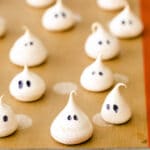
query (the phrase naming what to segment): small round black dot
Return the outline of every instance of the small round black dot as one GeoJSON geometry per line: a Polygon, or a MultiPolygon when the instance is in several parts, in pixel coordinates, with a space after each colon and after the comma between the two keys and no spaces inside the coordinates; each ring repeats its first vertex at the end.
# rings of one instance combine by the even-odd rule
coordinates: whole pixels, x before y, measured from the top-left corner
{"type": "Polygon", "coordinates": [[[99,72],[99,75],[102,76],[103,74],[103,72],[99,72]]]}
{"type": "Polygon", "coordinates": [[[106,104],[106,109],[110,110],[108,109],[110,109],[110,105],[108,104],[106,104]]]}
{"type": "Polygon", "coordinates": [[[71,115],[68,115],[67,118],[67,120],[71,120],[72,119],[71,115]]]}
{"type": "Polygon", "coordinates": [[[92,75],[95,75],[95,71],[92,71],[92,75]]]}
{"type": "Polygon", "coordinates": [[[78,119],[77,115],[75,115],[74,114],[73,119],[77,121],[78,119]]]}
{"type": "Polygon", "coordinates": [[[64,18],[66,18],[66,13],[63,12],[61,13],[64,18]]]}
{"type": "Polygon", "coordinates": [[[118,113],[118,109],[119,109],[118,105],[114,104],[113,107],[113,111],[114,109],[115,113],[118,113]]]}
{"type": "Polygon", "coordinates": [[[55,14],[54,17],[57,18],[58,18],[58,14],[55,14]]]}
{"type": "Polygon", "coordinates": [[[35,43],[31,42],[30,41],[30,45],[33,45],[35,43]]]}
{"type": "Polygon", "coordinates": [[[20,79],[18,82],[18,88],[22,89],[23,87],[23,83],[20,79]]]}
{"type": "Polygon", "coordinates": [[[105,42],[109,45],[110,44],[110,40],[108,40],[105,42]]]}
{"type": "Polygon", "coordinates": [[[101,45],[102,45],[102,41],[99,41],[98,44],[101,45]]]}
{"type": "Polygon", "coordinates": [[[8,121],[8,116],[6,115],[3,116],[3,121],[6,122],[8,121]]]}
{"type": "Polygon", "coordinates": [[[28,46],[28,43],[23,44],[26,46],[28,46]]]}
{"type": "Polygon", "coordinates": [[[28,79],[26,82],[27,87],[30,87],[31,85],[31,83],[28,79]]]}
{"type": "Polygon", "coordinates": [[[121,21],[122,25],[125,25],[125,21],[123,20],[121,21]]]}

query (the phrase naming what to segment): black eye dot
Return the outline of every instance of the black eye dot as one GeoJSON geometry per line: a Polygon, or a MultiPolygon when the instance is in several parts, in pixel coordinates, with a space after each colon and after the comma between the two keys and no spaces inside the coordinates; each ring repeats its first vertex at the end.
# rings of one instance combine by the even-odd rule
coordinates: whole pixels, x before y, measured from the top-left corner
{"type": "Polygon", "coordinates": [[[101,76],[103,75],[103,72],[99,71],[101,72],[97,73],[101,76]]]}
{"type": "Polygon", "coordinates": [[[67,120],[71,120],[72,119],[71,115],[68,115],[67,118],[67,120]]]}
{"type": "Polygon", "coordinates": [[[110,110],[108,109],[110,109],[110,105],[108,104],[106,104],[106,109],[110,110]]]}
{"type": "Polygon", "coordinates": [[[105,42],[109,45],[110,44],[110,40],[108,40],[105,42]]]}
{"type": "Polygon", "coordinates": [[[98,44],[101,45],[102,45],[102,41],[99,41],[98,44]]]}
{"type": "Polygon", "coordinates": [[[22,89],[23,87],[23,83],[20,79],[18,82],[18,88],[22,89]]]}
{"type": "Polygon", "coordinates": [[[113,106],[113,111],[114,109],[115,113],[119,113],[118,112],[119,107],[115,104],[113,106]]]}
{"type": "Polygon", "coordinates": [[[77,115],[75,115],[74,114],[73,119],[77,121],[78,119],[77,115]]]}
{"type": "Polygon", "coordinates": [[[66,18],[66,13],[63,12],[61,13],[64,18],[66,18]]]}
{"type": "Polygon", "coordinates": [[[129,24],[132,24],[133,23],[132,20],[129,20],[129,24]]]}
{"type": "Polygon", "coordinates": [[[3,121],[6,122],[8,121],[8,116],[6,115],[3,116],[3,121]]]}
{"type": "Polygon", "coordinates": [[[25,43],[24,46],[28,46],[28,43],[25,43]]]}
{"type": "Polygon", "coordinates": [[[55,14],[54,17],[57,18],[58,18],[58,14],[55,14]]]}
{"type": "Polygon", "coordinates": [[[121,21],[122,25],[125,25],[125,21],[123,20],[121,21]]]}
{"type": "Polygon", "coordinates": [[[92,75],[95,75],[95,71],[92,71],[92,75]]]}
{"type": "Polygon", "coordinates": [[[35,44],[31,41],[30,44],[31,45],[35,44]]]}
{"type": "Polygon", "coordinates": [[[27,87],[30,87],[31,85],[31,83],[28,79],[26,82],[27,87]]]}

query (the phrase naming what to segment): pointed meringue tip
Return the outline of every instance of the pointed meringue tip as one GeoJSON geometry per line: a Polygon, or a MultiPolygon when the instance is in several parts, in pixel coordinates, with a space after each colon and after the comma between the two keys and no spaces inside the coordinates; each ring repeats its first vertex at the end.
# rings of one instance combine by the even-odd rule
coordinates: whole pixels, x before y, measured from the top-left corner
{"type": "Polygon", "coordinates": [[[76,95],[76,91],[74,90],[72,90],[69,95],[69,99],[68,103],[69,105],[72,104],[70,105],[75,104],[73,96],[76,95]]]}
{"type": "Polygon", "coordinates": [[[125,5],[124,10],[129,11],[130,9],[130,7],[128,3],[126,1],[125,5]]]}
{"type": "Polygon", "coordinates": [[[117,83],[117,86],[116,84],[115,89],[119,89],[121,87],[127,88],[127,85],[123,83],[117,83]]]}
{"type": "Polygon", "coordinates": [[[70,97],[72,97],[77,94],[76,90],[72,90],[70,93],[70,97]]]}
{"type": "Polygon", "coordinates": [[[56,4],[58,5],[62,5],[62,0],[57,0],[56,4]]]}
{"type": "Polygon", "coordinates": [[[99,53],[96,59],[97,64],[98,63],[102,63],[102,55],[103,54],[99,53]]]}
{"type": "Polygon", "coordinates": [[[26,63],[24,66],[24,70],[22,71],[27,72],[28,72],[29,68],[28,70],[28,65],[26,63]]]}
{"type": "Polygon", "coordinates": [[[98,22],[95,22],[93,23],[91,28],[92,32],[96,32],[98,29],[102,29],[102,25],[98,22]]]}
{"type": "Polygon", "coordinates": [[[4,95],[1,95],[0,98],[0,105],[4,104],[3,103],[3,99],[4,95]]]}
{"type": "Polygon", "coordinates": [[[29,32],[29,28],[25,25],[23,25],[22,28],[25,32],[29,32]]]}

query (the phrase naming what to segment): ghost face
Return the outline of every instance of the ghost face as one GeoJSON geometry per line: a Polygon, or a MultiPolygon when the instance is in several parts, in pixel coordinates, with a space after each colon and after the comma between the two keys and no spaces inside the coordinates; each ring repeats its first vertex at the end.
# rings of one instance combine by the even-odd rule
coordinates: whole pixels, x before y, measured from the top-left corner
{"type": "Polygon", "coordinates": [[[27,74],[23,72],[19,74],[11,81],[10,86],[10,91],[11,95],[15,97],[17,99],[21,101],[33,101],[38,99],[44,94],[45,90],[45,84],[43,80],[38,76],[33,73],[31,73],[31,72],[27,74]]]}
{"type": "Polygon", "coordinates": [[[95,32],[91,35],[88,38],[85,45],[85,50],[88,56],[93,58],[96,59],[97,55],[101,53],[102,57],[102,59],[110,59],[116,56],[119,52],[119,44],[117,39],[108,34],[103,32],[103,33],[97,31],[95,32]]]}
{"type": "Polygon", "coordinates": [[[12,48],[10,52],[10,60],[14,63],[20,66],[28,65],[29,66],[33,66],[41,64],[46,58],[47,56],[47,52],[45,48],[41,42],[36,38],[35,37],[30,35],[25,35],[29,33],[24,34],[22,37],[18,39],[12,48]]]}
{"type": "Polygon", "coordinates": [[[15,114],[13,112],[10,107],[4,104],[3,103],[0,107],[0,137],[4,137],[9,135],[16,131],[16,130],[18,126],[18,125],[15,114]]]}
{"type": "Polygon", "coordinates": [[[133,12],[127,12],[127,14],[126,14],[123,12],[115,18],[113,20],[110,24],[110,29],[113,34],[118,37],[123,38],[130,38],[138,36],[143,30],[143,26],[141,22],[138,17],[133,14],[131,13],[133,12]]]}
{"type": "Polygon", "coordinates": [[[42,19],[43,26],[48,30],[57,31],[65,30],[71,28],[75,23],[75,19],[74,14],[68,9],[63,7],[59,7],[53,6],[55,7],[51,8],[45,12],[45,13],[42,19]]]}
{"type": "Polygon", "coordinates": [[[63,110],[56,118],[51,127],[51,135],[58,141],[65,144],[77,144],[82,143],[82,142],[87,140],[92,135],[93,129],[92,125],[89,123],[89,119],[88,118],[84,113],[77,109],[70,108],[70,109],[63,110]]]}
{"type": "Polygon", "coordinates": [[[111,87],[112,86],[114,81],[112,72],[108,69],[105,67],[98,67],[94,65],[96,64],[92,64],[92,65],[86,68],[83,72],[81,76],[80,81],[81,85],[86,89],[90,91],[99,92],[99,91],[103,91],[111,87]]]}

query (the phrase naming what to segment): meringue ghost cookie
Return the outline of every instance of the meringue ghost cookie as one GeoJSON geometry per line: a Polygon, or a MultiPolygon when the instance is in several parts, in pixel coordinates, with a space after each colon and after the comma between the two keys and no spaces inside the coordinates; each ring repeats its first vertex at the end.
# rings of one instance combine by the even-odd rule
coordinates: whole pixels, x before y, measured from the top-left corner
{"type": "Polygon", "coordinates": [[[34,73],[28,70],[27,66],[25,66],[23,71],[15,76],[10,83],[9,88],[10,94],[18,100],[20,101],[27,102],[38,100],[40,98],[44,95],[46,88],[45,82],[44,81],[41,77],[34,73]]]}
{"type": "Polygon", "coordinates": [[[10,106],[6,104],[2,101],[2,97],[0,97],[0,137],[5,137],[11,135],[13,133],[17,130],[18,124],[15,113],[13,111],[10,106]]]}
{"type": "Polygon", "coordinates": [[[92,58],[96,59],[96,56],[97,57],[100,52],[102,56],[103,61],[104,60],[107,60],[112,58],[118,55],[120,51],[120,48],[119,41],[114,37],[105,31],[104,28],[98,23],[96,22],[92,24],[92,34],[90,35],[89,36],[86,41],[85,46],[85,51],[88,56],[92,58]]]}
{"type": "Polygon", "coordinates": [[[144,28],[142,23],[140,19],[133,13],[129,7],[130,6],[126,6],[124,10],[119,14],[115,17],[113,18],[109,25],[110,30],[112,34],[119,38],[132,38],[137,36],[141,34],[144,28]]]}
{"type": "Polygon", "coordinates": [[[132,114],[131,115],[131,111],[128,105],[125,100],[125,99],[120,92],[119,89],[121,86],[126,87],[126,85],[122,83],[118,83],[114,88],[107,96],[102,106],[102,108],[100,114],[101,116],[104,120],[105,121],[112,124],[121,124],[126,122],[130,119],[132,114]]]}
{"type": "Polygon", "coordinates": [[[125,5],[127,4],[127,1],[125,0],[114,0],[116,1],[112,0],[97,0],[97,2],[98,6],[106,10],[117,10],[122,8],[126,6],[125,5]]]}
{"type": "Polygon", "coordinates": [[[35,66],[39,65],[45,61],[47,57],[47,51],[46,49],[40,40],[36,37],[27,29],[26,30],[24,35],[23,35],[15,42],[10,51],[9,57],[11,62],[17,65],[22,66],[26,65],[31,66],[35,66]]]}
{"type": "Polygon", "coordinates": [[[62,0],[57,0],[57,3],[52,7],[47,10],[44,14],[42,18],[42,24],[45,29],[52,31],[61,31],[66,30],[70,28],[75,25],[77,21],[76,20],[76,15],[68,8],[63,5],[62,0]]]}
{"type": "Polygon", "coordinates": [[[53,4],[55,0],[26,0],[27,4],[28,4],[33,7],[40,8],[45,7],[52,4],[52,2],[53,4]]]}
{"type": "Polygon", "coordinates": [[[95,62],[90,65],[86,68],[84,70],[81,75],[80,80],[80,82],[81,86],[87,90],[95,92],[99,92],[109,89],[114,83],[114,76],[110,69],[106,67],[103,63],[101,59],[101,55],[98,55],[98,56],[95,62]]]}
{"type": "Polygon", "coordinates": [[[59,113],[52,123],[50,129],[51,136],[57,141],[61,143],[69,145],[74,144],[78,144],[84,142],[90,138],[92,136],[93,132],[93,127],[89,119],[85,113],[80,109],[74,101],[73,96],[74,91],[73,90],[70,94],[69,100],[67,104],[63,110],[59,113]]]}
{"type": "Polygon", "coordinates": [[[6,22],[4,18],[0,17],[0,37],[4,36],[4,35],[6,32],[6,22]]]}

